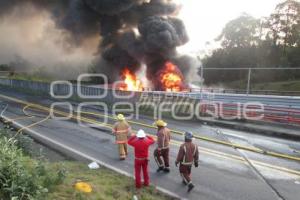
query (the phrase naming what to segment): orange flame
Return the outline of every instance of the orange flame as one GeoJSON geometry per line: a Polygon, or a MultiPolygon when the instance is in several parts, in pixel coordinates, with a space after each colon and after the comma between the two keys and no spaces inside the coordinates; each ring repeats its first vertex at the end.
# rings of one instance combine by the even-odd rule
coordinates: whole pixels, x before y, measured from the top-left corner
{"type": "Polygon", "coordinates": [[[165,67],[160,74],[160,81],[164,90],[167,91],[171,91],[178,92],[182,90],[183,90],[183,76],[177,67],[177,66],[170,62],[165,63],[165,67]]]}
{"type": "Polygon", "coordinates": [[[127,67],[125,67],[121,74],[122,77],[124,82],[122,85],[120,85],[119,89],[125,91],[142,91],[143,89],[143,85],[141,81],[137,78],[135,74],[130,71],[127,67]]]}

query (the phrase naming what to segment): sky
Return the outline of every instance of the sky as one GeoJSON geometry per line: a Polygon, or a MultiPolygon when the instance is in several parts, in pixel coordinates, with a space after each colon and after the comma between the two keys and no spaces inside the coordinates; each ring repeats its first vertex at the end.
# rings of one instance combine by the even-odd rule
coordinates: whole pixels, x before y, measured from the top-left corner
{"type": "Polygon", "coordinates": [[[213,42],[214,39],[218,37],[227,22],[238,17],[243,13],[247,13],[257,18],[264,16],[269,16],[275,8],[277,4],[283,2],[283,0],[177,0],[182,6],[179,16],[184,22],[190,39],[189,43],[179,48],[179,52],[180,51],[187,53],[193,53],[200,52],[201,55],[213,47],[208,45],[207,42],[213,42]]]}

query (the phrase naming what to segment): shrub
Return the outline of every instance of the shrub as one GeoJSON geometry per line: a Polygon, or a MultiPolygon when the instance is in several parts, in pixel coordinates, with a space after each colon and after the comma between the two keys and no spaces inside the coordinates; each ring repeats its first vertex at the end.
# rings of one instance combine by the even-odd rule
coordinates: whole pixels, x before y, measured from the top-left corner
{"type": "Polygon", "coordinates": [[[56,171],[48,169],[46,164],[42,161],[34,160],[26,156],[24,156],[22,150],[17,147],[16,144],[17,141],[2,136],[0,139],[0,199],[9,199],[32,200],[37,199],[39,200],[44,199],[47,194],[49,189],[54,185],[61,183],[64,177],[64,170],[60,170],[60,169],[56,171]]]}
{"type": "MultiPolygon", "coordinates": [[[[32,147],[33,143],[33,139],[30,137],[26,135],[22,134],[18,134],[15,138],[16,139],[16,143],[15,144],[18,148],[22,149],[22,152],[26,155],[36,157],[40,156],[40,152],[38,152],[32,147]]],[[[1,130],[0,133],[0,137],[5,137],[10,138],[14,136],[15,136],[16,133],[13,131],[7,130],[7,129],[5,130],[1,130]]]]}

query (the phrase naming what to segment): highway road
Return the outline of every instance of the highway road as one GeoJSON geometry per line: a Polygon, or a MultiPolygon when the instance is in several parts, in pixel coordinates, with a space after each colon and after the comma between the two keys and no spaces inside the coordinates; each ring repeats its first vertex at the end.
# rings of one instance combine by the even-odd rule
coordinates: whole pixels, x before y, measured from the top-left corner
{"type": "MultiPolygon", "coordinates": [[[[297,142],[228,129],[208,126],[196,121],[181,121],[167,120],[170,128],[176,132],[172,135],[171,152],[171,174],[156,173],[157,166],[152,156],[150,162],[150,172],[152,184],[169,192],[182,199],[201,200],[269,200],[279,199],[292,200],[299,200],[300,192],[300,144],[297,142]],[[195,143],[199,146],[200,158],[199,168],[193,168],[193,181],[196,186],[192,193],[187,193],[186,188],[182,185],[178,170],[173,164],[180,145],[183,139],[181,135],[176,133],[187,130],[193,131],[197,136],[211,139],[211,141],[195,139],[195,143]],[[263,154],[264,151],[274,152],[281,156],[277,157],[263,154]],[[245,149],[234,148],[229,144],[236,144],[246,147],[245,149]],[[258,150],[250,152],[247,148],[258,150]],[[217,142],[223,142],[228,145],[223,145],[217,142]]],[[[114,138],[109,129],[113,121],[110,117],[105,125],[101,127],[100,123],[103,119],[103,113],[99,110],[88,108],[84,111],[96,113],[100,115],[86,114],[80,118],[73,116],[71,120],[58,120],[47,117],[50,110],[50,104],[56,100],[18,93],[11,90],[0,89],[1,108],[3,117],[11,119],[18,125],[26,127],[35,124],[27,129],[33,136],[38,137],[54,147],[61,146],[88,157],[92,160],[100,161],[124,173],[133,175],[133,153],[130,147],[128,160],[119,162],[117,148],[114,144],[114,138]],[[87,124],[97,124],[97,128],[84,127],[76,122],[78,121],[87,124]],[[24,115],[24,107],[26,114],[34,117],[24,115]]],[[[143,127],[148,134],[155,134],[155,129],[144,125],[154,123],[151,118],[143,116],[138,120],[131,120],[136,123],[131,125],[135,131],[143,127]]],[[[57,114],[61,116],[67,116],[68,114],[63,107],[56,107],[57,114]]],[[[72,102],[73,106],[77,106],[77,102],[72,102]]],[[[152,153],[155,146],[151,147],[152,153]]]]}

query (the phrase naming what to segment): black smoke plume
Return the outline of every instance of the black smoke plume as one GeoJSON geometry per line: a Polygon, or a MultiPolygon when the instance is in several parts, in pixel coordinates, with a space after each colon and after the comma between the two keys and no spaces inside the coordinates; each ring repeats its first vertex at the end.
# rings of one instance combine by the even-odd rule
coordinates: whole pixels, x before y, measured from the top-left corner
{"type": "MultiPolygon", "coordinates": [[[[49,11],[58,28],[68,31],[72,37],[71,43],[79,46],[84,39],[97,35],[101,38],[95,62],[96,71],[104,73],[109,76],[109,81],[112,82],[119,79],[121,70],[126,67],[135,72],[139,69],[142,63],[145,63],[147,67],[147,77],[157,89],[157,77],[155,74],[163,67],[165,62],[169,61],[173,61],[178,64],[187,63],[187,57],[179,55],[176,51],[176,47],[183,45],[189,40],[183,22],[179,19],[174,17],[174,14],[178,12],[178,6],[170,0],[50,0],[0,0],[0,18],[8,13],[12,12],[15,7],[30,4],[40,9],[49,11]],[[184,60],[180,61],[182,57],[184,60]]],[[[179,66],[185,75],[189,70],[189,65],[184,66],[179,66]]]]}

